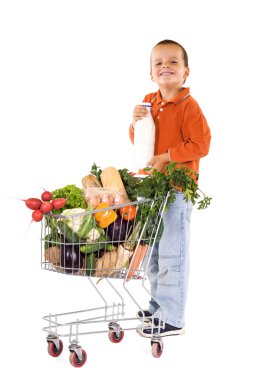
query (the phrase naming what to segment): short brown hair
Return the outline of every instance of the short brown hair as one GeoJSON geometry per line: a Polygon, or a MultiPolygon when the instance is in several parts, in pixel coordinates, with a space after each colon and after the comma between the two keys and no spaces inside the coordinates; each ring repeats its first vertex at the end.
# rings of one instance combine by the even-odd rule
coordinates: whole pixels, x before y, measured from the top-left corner
{"type": "Polygon", "coordinates": [[[164,40],[163,40],[157,43],[154,47],[155,48],[156,46],[163,45],[172,44],[176,45],[180,47],[183,53],[183,58],[185,66],[186,67],[188,68],[188,56],[186,51],[183,46],[176,42],[176,41],[166,39],[164,40]]]}

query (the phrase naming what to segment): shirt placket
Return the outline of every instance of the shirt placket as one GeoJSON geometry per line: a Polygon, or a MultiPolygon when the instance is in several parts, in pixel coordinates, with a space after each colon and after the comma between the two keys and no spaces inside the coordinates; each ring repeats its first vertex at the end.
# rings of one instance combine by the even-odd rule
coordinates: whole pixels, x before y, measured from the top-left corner
{"type": "Polygon", "coordinates": [[[161,114],[162,111],[163,113],[165,104],[164,102],[159,103],[161,104],[157,104],[157,108],[153,115],[154,119],[154,120],[158,120],[159,121],[161,114]]]}

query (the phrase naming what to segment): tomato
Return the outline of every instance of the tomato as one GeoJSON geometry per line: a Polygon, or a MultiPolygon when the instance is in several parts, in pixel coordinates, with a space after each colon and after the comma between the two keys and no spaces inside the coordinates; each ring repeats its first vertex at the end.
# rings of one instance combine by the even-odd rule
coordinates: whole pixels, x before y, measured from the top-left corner
{"type": "Polygon", "coordinates": [[[119,209],[121,217],[125,220],[130,221],[134,219],[136,214],[136,207],[133,205],[129,206],[126,206],[119,209]]]}

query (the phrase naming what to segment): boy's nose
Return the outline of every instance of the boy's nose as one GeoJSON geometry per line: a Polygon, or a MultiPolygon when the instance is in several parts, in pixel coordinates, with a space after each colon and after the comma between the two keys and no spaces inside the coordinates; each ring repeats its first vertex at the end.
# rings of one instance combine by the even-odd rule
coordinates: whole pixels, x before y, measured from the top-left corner
{"type": "Polygon", "coordinates": [[[170,63],[169,62],[165,62],[163,65],[164,68],[169,68],[170,67],[170,63]]]}

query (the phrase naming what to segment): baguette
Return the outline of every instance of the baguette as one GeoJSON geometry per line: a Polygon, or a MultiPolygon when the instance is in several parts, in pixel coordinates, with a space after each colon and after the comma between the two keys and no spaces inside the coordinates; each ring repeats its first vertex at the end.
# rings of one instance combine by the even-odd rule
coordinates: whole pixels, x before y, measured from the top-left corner
{"type": "Polygon", "coordinates": [[[127,203],[127,201],[129,201],[125,188],[119,173],[117,169],[113,167],[108,167],[103,170],[101,174],[101,180],[103,187],[107,188],[111,188],[114,189],[123,195],[127,203]]]}

